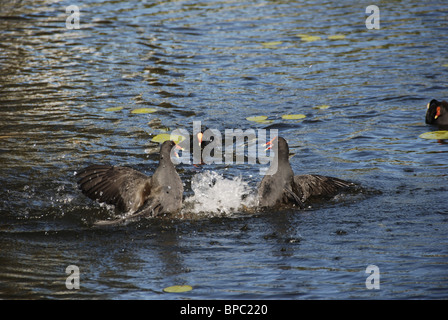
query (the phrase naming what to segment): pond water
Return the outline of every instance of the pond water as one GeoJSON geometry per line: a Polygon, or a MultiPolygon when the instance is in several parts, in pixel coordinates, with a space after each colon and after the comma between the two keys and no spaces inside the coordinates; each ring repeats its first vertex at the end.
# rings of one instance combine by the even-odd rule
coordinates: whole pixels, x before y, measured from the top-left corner
{"type": "Polygon", "coordinates": [[[368,1],[139,1],[37,1],[0,1],[0,299],[448,299],[448,221],[447,192],[448,146],[444,141],[421,139],[420,134],[438,129],[424,123],[427,102],[448,99],[448,6],[440,1],[375,2],[380,10],[380,29],[366,29],[368,1]],[[111,228],[92,228],[93,221],[114,216],[113,208],[90,201],[77,189],[75,173],[90,163],[126,165],[151,175],[157,165],[159,144],[150,141],[155,135],[181,128],[192,131],[194,121],[223,132],[226,128],[255,129],[276,129],[288,141],[293,155],[290,161],[295,173],[317,173],[346,179],[363,187],[361,191],[343,194],[304,209],[247,213],[230,202],[219,207],[218,201],[243,194],[253,194],[260,179],[258,164],[214,164],[197,167],[182,163],[176,167],[185,185],[185,199],[195,198],[190,181],[202,187],[215,180],[214,190],[201,189],[209,199],[196,216],[185,205],[191,216],[172,219],[147,219],[111,228]],[[72,265],[78,266],[80,289],[68,290],[66,268],[72,265]],[[67,29],[67,6],[79,5],[79,29],[67,29]],[[368,265],[378,266],[380,289],[367,289],[368,265]],[[166,293],[164,287],[189,284],[194,289],[183,293],[166,293]],[[251,116],[268,116],[269,123],[247,121],[251,116]],[[289,120],[281,118],[286,114],[305,114],[305,119],[289,120]],[[131,113],[138,108],[156,108],[154,113],[131,113]]]}

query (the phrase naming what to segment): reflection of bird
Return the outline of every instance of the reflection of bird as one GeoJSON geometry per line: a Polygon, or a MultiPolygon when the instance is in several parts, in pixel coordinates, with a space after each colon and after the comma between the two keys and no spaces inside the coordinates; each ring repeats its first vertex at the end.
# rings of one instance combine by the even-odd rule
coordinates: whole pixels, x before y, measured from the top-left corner
{"type": "Polygon", "coordinates": [[[259,186],[258,193],[259,207],[272,207],[286,205],[296,205],[302,209],[304,206],[304,202],[313,197],[326,197],[334,195],[339,191],[352,185],[353,184],[336,178],[317,175],[299,175],[295,176],[289,162],[289,148],[285,138],[279,137],[268,142],[271,148],[273,144],[277,144],[277,153],[267,173],[262,180],[259,186]]]}
{"type": "Polygon", "coordinates": [[[130,214],[120,219],[99,222],[100,225],[114,224],[132,218],[139,216],[157,216],[163,214],[169,214],[178,212],[181,208],[182,204],[183,190],[183,184],[170,158],[172,148],[177,145],[172,141],[165,141],[160,148],[160,157],[159,164],[153,175],[150,177],[129,167],[118,167],[102,165],[93,165],[86,168],[77,174],[80,179],[78,183],[80,188],[84,194],[93,200],[96,200],[102,203],[113,204],[120,210],[130,214]]]}
{"type": "Polygon", "coordinates": [[[448,125],[448,102],[444,101],[440,102],[434,99],[427,104],[426,121],[427,124],[444,125],[448,125]]]}

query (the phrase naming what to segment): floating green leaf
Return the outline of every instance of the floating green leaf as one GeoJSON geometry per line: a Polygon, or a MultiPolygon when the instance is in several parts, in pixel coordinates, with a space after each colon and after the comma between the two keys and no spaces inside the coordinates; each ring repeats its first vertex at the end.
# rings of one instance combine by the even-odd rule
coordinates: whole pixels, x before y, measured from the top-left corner
{"type": "Polygon", "coordinates": [[[273,121],[271,120],[267,120],[268,117],[266,116],[250,116],[252,117],[247,117],[246,120],[254,122],[261,123],[265,124],[270,123],[273,121]]]}
{"type": "Polygon", "coordinates": [[[168,140],[172,140],[176,143],[179,143],[187,138],[181,135],[170,134],[162,133],[163,134],[159,134],[153,137],[151,141],[157,143],[163,143],[163,142],[168,140]]]}
{"type": "Polygon", "coordinates": [[[265,116],[250,116],[252,117],[247,117],[246,120],[251,121],[262,121],[267,119],[269,117],[265,116]]]}
{"type": "Polygon", "coordinates": [[[346,36],[342,34],[334,34],[336,35],[332,35],[328,36],[328,39],[333,40],[342,40],[346,38],[346,36]]]}
{"type": "Polygon", "coordinates": [[[192,286],[186,285],[176,285],[168,287],[167,287],[163,289],[164,292],[171,293],[179,293],[191,291],[193,288],[192,286]]]}
{"type": "Polygon", "coordinates": [[[265,47],[275,47],[283,43],[282,41],[274,41],[270,42],[265,42],[261,44],[265,47]]]}
{"type": "Polygon", "coordinates": [[[295,120],[302,119],[306,118],[306,115],[302,114],[290,114],[288,115],[283,115],[282,118],[286,120],[295,120]]]}
{"type": "Polygon", "coordinates": [[[441,131],[437,131],[427,132],[420,135],[419,137],[425,139],[432,139],[443,140],[448,139],[448,131],[442,130],[441,131]]]}
{"type": "Polygon", "coordinates": [[[123,107],[109,107],[111,108],[106,108],[105,111],[108,112],[112,112],[119,111],[123,109],[123,107]]]}
{"type": "Polygon", "coordinates": [[[157,109],[155,108],[137,108],[139,109],[135,109],[131,111],[131,113],[136,114],[140,114],[153,113],[157,111],[157,109]]]}
{"type": "Polygon", "coordinates": [[[321,37],[319,36],[315,36],[304,34],[298,34],[297,36],[301,38],[301,40],[307,42],[311,42],[321,40],[321,37]]]}
{"type": "Polygon", "coordinates": [[[313,107],[313,109],[318,109],[322,110],[330,108],[330,106],[328,105],[321,105],[313,107]]]}
{"type": "Polygon", "coordinates": [[[448,67],[448,62],[447,64],[443,64],[442,67],[448,67]]]}

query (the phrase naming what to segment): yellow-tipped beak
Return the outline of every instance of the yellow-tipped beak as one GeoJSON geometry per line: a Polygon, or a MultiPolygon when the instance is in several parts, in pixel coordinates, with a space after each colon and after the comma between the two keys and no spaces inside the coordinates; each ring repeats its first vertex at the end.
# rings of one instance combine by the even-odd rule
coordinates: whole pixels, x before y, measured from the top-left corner
{"type": "MultiPolygon", "coordinates": [[[[181,145],[176,144],[175,143],[175,148],[183,151],[185,149],[180,146],[181,145]]],[[[179,156],[177,152],[175,150],[174,153],[177,158],[179,158],[179,156]]]]}
{"type": "Polygon", "coordinates": [[[202,141],[203,137],[203,133],[201,132],[200,131],[197,135],[198,141],[199,146],[201,146],[202,141]]]}
{"type": "Polygon", "coordinates": [[[274,138],[270,140],[270,141],[263,145],[264,146],[269,146],[264,150],[266,151],[272,148],[273,142],[277,137],[274,137],[274,138]]]}
{"type": "Polygon", "coordinates": [[[437,119],[441,114],[441,108],[439,107],[438,106],[436,110],[436,114],[434,118],[435,119],[437,119]]]}

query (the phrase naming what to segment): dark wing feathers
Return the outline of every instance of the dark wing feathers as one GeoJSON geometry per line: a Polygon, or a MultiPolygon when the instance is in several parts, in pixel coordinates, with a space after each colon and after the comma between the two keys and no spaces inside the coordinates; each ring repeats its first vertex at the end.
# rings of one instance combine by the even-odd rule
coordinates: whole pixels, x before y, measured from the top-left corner
{"type": "Polygon", "coordinates": [[[80,188],[84,194],[93,200],[115,205],[118,208],[124,211],[135,210],[143,203],[150,194],[151,182],[151,178],[131,168],[125,167],[117,167],[101,165],[93,165],[82,170],[77,175],[80,179],[78,182],[80,188]]]}
{"type": "Polygon", "coordinates": [[[292,202],[293,204],[297,204],[302,210],[304,207],[304,205],[299,196],[294,191],[289,189],[290,188],[284,187],[286,188],[283,188],[284,195],[285,195],[287,199],[286,199],[285,203],[289,203],[292,202]]]}
{"type": "Polygon", "coordinates": [[[318,175],[306,174],[308,175],[298,175],[294,176],[294,182],[299,192],[299,196],[303,202],[312,197],[326,197],[335,195],[338,192],[353,185],[352,183],[336,178],[318,175]]]}

